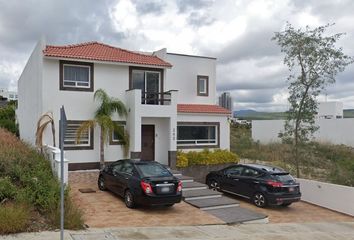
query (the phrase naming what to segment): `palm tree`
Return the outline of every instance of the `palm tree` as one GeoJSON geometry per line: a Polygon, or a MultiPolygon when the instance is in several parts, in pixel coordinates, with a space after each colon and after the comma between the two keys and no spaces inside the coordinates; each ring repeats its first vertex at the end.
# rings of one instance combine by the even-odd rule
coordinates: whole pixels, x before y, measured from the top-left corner
{"type": "Polygon", "coordinates": [[[104,145],[108,142],[109,136],[111,136],[113,132],[118,136],[118,138],[122,144],[124,150],[124,154],[127,155],[129,148],[129,140],[128,135],[122,126],[115,123],[112,119],[112,114],[116,113],[121,117],[127,117],[127,111],[125,106],[123,102],[118,99],[110,97],[103,89],[97,89],[94,95],[94,100],[100,103],[100,104],[94,115],[94,119],[83,122],[77,131],[76,137],[76,141],[79,142],[82,134],[83,134],[93,128],[97,125],[100,127],[100,167],[103,168],[105,163],[104,160],[104,145]]]}

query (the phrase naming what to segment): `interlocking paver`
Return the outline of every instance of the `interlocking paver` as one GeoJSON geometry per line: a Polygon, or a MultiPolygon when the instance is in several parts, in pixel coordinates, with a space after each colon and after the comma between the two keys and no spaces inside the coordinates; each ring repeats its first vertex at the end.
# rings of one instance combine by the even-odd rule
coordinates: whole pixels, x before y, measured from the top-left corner
{"type": "Polygon", "coordinates": [[[69,172],[69,182],[73,198],[76,203],[79,204],[84,213],[84,219],[86,224],[91,227],[113,227],[136,226],[170,226],[193,225],[216,224],[224,224],[224,222],[219,219],[184,202],[177,204],[170,208],[148,208],[128,209],[125,205],[122,199],[109,192],[98,191],[97,184],[98,171],[93,172],[69,172]],[[82,193],[77,190],[83,188],[91,188],[95,190],[95,193],[82,193]]]}

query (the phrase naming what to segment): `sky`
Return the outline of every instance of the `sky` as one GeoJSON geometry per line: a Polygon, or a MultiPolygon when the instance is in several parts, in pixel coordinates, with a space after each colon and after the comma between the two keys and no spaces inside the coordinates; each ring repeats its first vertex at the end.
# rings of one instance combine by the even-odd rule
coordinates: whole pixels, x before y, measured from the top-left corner
{"type": "MultiPolygon", "coordinates": [[[[283,31],[287,21],[297,28],[315,27],[329,23],[335,23],[327,34],[342,32],[347,33],[337,42],[346,54],[354,56],[354,0],[201,0],[64,0],[25,0],[0,0],[0,87],[16,91],[18,79],[30,55],[39,39],[44,36],[48,44],[57,45],[72,44],[89,41],[98,41],[126,49],[141,51],[154,51],[166,47],[168,52],[209,56],[217,58],[217,93],[227,91],[231,93],[234,110],[249,109],[260,111],[282,111],[288,109],[287,99],[288,95],[286,78],[289,73],[283,62],[283,56],[275,42],[270,40],[275,32],[283,31]]],[[[319,97],[319,101],[342,101],[345,108],[354,108],[354,63],[337,76],[335,84],[327,88],[326,93],[319,97]]]]}

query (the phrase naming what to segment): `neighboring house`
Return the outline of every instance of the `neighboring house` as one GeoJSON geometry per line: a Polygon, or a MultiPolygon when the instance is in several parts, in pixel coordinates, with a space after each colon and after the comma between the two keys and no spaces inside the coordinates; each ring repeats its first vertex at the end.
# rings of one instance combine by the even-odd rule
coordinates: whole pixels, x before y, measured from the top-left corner
{"type": "MultiPolygon", "coordinates": [[[[314,134],[314,140],[321,142],[325,142],[335,144],[344,144],[349,146],[354,147],[354,118],[343,118],[343,103],[339,102],[321,102],[318,107],[318,112],[316,116],[315,123],[319,128],[314,134]]],[[[252,120],[252,137],[254,141],[258,141],[265,144],[275,142],[280,142],[281,140],[278,136],[279,133],[284,131],[284,126],[285,120],[252,120]]]]}
{"type": "Polygon", "coordinates": [[[0,99],[6,99],[8,101],[16,100],[18,99],[18,95],[16,91],[9,91],[8,89],[4,88],[0,88],[0,99]]]}
{"type": "MultiPolygon", "coordinates": [[[[124,125],[130,136],[130,142],[129,157],[157,161],[164,164],[175,165],[177,150],[199,150],[207,148],[229,149],[229,124],[227,119],[231,112],[214,104],[216,100],[216,58],[167,53],[165,48],[153,53],[139,53],[118,48],[97,42],[93,42],[63,46],[54,46],[46,45],[42,39],[34,50],[18,82],[19,99],[17,112],[21,138],[34,145],[37,120],[42,114],[52,110],[54,115],[56,131],[56,140],[59,141],[59,111],[61,104],[65,106],[68,123],[64,144],[66,152],[66,158],[70,161],[69,170],[99,168],[99,129],[93,129],[76,145],[75,138],[75,131],[81,122],[93,118],[97,106],[93,99],[95,90],[102,88],[111,96],[118,98],[124,102],[128,110],[127,119],[119,119],[115,115],[115,120],[120,124],[124,125]]],[[[107,162],[124,158],[123,150],[114,136],[110,136],[110,143],[105,148],[105,157],[107,162]]],[[[52,145],[51,130],[45,132],[44,143],[52,145]]]]}

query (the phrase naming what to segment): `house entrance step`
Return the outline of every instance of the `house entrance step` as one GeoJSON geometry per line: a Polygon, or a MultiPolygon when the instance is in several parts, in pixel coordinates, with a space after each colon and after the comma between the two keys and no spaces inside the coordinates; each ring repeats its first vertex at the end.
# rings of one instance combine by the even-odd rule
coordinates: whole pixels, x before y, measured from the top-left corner
{"type": "Polygon", "coordinates": [[[193,200],[186,200],[184,201],[202,210],[208,210],[224,208],[235,207],[239,206],[239,202],[231,198],[224,196],[220,196],[222,197],[214,198],[201,199],[193,200]]]}
{"type": "Polygon", "coordinates": [[[207,189],[200,189],[202,190],[198,190],[184,191],[182,192],[183,198],[186,200],[190,200],[195,199],[193,200],[199,199],[212,198],[217,197],[221,197],[222,195],[222,193],[215,191],[207,189]]]}
{"type": "Polygon", "coordinates": [[[208,188],[207,185],[197,182],[193,182],[195,181],[191,182],[184,182],[182,183],[183,191],[187,191],[196,190],[206,189],[208,188]]]}
{"type": "Polygon", "coordinates": [[[205,212],[209,213],[217,217],[222,220],[228,224],[243,223],[268,223],[268,216],[263,214],[252,211],[244,208],[238,207],[229,207],[231,208],[226,208],[209,210],[205,210],[205,212]]]}
{"type": "Polygon", "coordinates": [[[193,182],[194,181],[193,177],[186,176],[182,175],[178,176],[179,175],[175,176],[180,180],[181,180],[182,183],[189,182],[193,182]]]}

